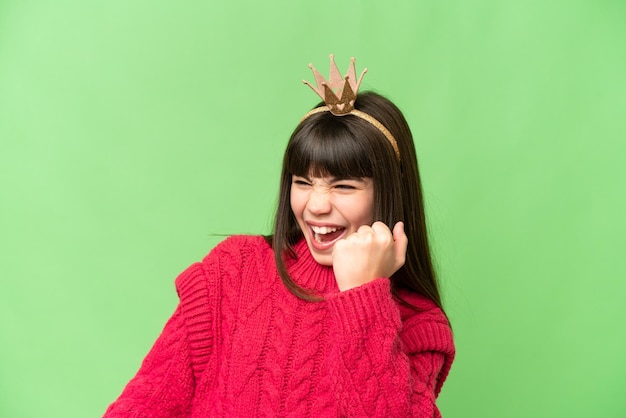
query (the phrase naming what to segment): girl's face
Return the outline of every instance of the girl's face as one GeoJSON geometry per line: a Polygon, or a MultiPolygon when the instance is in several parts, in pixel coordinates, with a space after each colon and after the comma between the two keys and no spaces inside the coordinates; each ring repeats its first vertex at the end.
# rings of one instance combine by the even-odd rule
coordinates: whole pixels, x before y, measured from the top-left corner
{"type": "Polygon", "coordinates": [[[374,193],[373,182],[371,178],[357,178],[341,179],[330,177],[315,177],[309,176],[303,177],[294,175],[292,178],[290,203],[292,211],[305,238],[309,249],[315,260],[320,264],[332,267],[332,252],[334,244],[338,241],[357,231],[360,226],[373,224],[373,207],[374,193]]]}

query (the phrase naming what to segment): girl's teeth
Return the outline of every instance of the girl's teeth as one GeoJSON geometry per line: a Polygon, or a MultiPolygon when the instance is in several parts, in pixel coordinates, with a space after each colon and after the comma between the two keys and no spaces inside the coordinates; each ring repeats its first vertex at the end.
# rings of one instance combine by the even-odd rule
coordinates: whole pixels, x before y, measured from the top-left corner
{"type": "Polygon", "coordinates": [[[326,234],[337,231],[337,228],[333,227],[328,227],[324,226],[320,227],[316,226],[312,226],[312,230],[317,234],[326,234]]]}

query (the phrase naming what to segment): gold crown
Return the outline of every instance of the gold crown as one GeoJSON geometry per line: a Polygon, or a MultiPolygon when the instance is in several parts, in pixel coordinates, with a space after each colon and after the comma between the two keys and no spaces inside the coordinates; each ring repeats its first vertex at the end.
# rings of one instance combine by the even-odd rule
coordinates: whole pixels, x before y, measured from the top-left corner
{"type": "Polygon", "coordinates": [[[354,104],[359,87],[367,68],[363,70],[357,81],[355,69],[355,58],[351,58],[351,63],[346,76],[342,78],[338,68],[334,60],[334,55],[330,54],[330,76],[328,82],[310,63],[309,66],[313,72],[316,81],[317,87],[313,87],[309,82],[303,80],[325,103],[328,107],[331,113],[338,116],[348,114],[354,109],[354,104]]]}

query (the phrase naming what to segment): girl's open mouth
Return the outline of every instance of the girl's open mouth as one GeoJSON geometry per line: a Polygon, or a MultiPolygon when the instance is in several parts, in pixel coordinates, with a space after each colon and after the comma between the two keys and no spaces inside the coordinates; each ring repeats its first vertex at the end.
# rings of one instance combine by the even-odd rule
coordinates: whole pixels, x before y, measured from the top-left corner
{"type": "Polygon", "coordinates": [[[309,225],[310,227],[312,238],[312,244],[316,249],[321,250],[327,249],[328,247],[332,246],[332,244],[343,236],[345,232],[345,228],[337,226],[321,226],[309,225]]]}

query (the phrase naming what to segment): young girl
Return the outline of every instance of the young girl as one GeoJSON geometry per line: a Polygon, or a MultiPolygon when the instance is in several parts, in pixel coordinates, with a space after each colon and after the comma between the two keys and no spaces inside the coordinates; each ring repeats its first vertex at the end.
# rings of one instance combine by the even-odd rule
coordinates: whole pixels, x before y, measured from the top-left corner
{"type": "Polygon", "coordinates": [[[359,416],[376,417],[440,417],[435,402],[454,359],[453,336],[442,306],[428,246],[422,194],[413,141],[409,128],[400,110],[383,96],[369,92],[355,98],[359,83],[354,75],[354,59],[345,81],[341,78],[331,56],[331,79],[327,82],[314,70],[318,88],[311,86],[326,102],[304,116],[289,140],[283,163],[278,207],[273,236],[232,236],[217,246],[204,260],[189,267],[175,280],[180,303],[134,377],[106,412],[105,417],[219,417],[276,416],[311,417],[359,416]]]}

